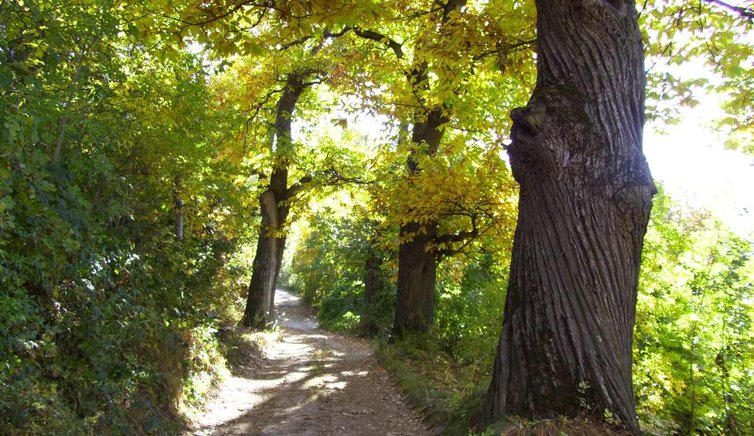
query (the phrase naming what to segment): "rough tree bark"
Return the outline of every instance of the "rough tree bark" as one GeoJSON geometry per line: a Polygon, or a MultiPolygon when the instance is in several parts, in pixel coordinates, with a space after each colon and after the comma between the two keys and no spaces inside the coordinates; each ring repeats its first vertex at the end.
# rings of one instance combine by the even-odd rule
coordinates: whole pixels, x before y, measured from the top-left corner
{"type": "Polygon", "coordinates": [[[527,106],[513,111],[512,143],[509,152],[513,174],[520,185],[519,214],[514,244],[502,332],[482,416],[485,424],[509,415],[533,418],[585,415],[604,420],[606,411],[619,419],[628,430],[639,434],[632,383],[632,337],[641,249],[655,190],[642,150],[645,82],[641,39],[634,2],[627,0],[537,0],[538,18],[537,85],[527,106]]]}
{"type": "Polygon", "coordinates": [[[300,184],[288,185],[288,158],[292,144],[291,127],[293,112],[302,93],[311,84],[304,81],[310,72],[300,72],[290,74],[277,105],[274,127],[274,137],[271,144],[272,152],[276,159],[268,185],[259,198],[262,220],[256,252],[252,268],[252,277],[250,282],[244,315],[241,322],[243,326],[260,329],[265,327],[274,320],[274,294],[282,263],[286,239],[281,231],[286,223],[290,209],[289,202],[300,188],[300,184]]]}

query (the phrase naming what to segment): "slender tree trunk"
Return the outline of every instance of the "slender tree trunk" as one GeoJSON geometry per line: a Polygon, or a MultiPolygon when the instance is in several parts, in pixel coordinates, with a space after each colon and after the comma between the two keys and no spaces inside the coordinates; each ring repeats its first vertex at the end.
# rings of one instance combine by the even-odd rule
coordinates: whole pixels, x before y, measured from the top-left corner
{"type": "Polygon", "coordinates": [[[363,336],[371,337],[378,333],[380,327],[375,317],[375,304],[378,297],[384,291],[385,287],[381,269],[382,262],[382,258],[379,253],[371,244],[375,241],[370,241],[370,246],[365,261],[365,266],[364,281],[365,287],[363,301],[363,310],[361,314],[359,329],[363,336]]]}
{"type": "Polygon", "coordinates": [[[282,254],[285,239],[275,236],[281,224],[276,200],[273,192],[268,189],[259,198],[262,217],[262,225],[259,231],[259,237],[252,269],[252,278],[250,284],[244,316],[242,320],[242,325],[258,329],[266,327],[274,318],[274,293],[279,272],[280,258],[282,254]]]}
{"type": "Polygon", "coordinates": [[[254,261],[252,265],[252,275],[242,325],[257,329],[263,329],[274,320],[274,296],[282,264],[286,240],[285,236],[280,234],[280,230],[285,223],[288,212],[288,206],[280,205],[271,189],[267,189],[260,197],[260,207],[262,215],[262,221],[254,261]]]}
{"type": "MultiPolygon", "coordinates": [[[[434,297],[438,256],[432,247],[436,237],[436,222],[422,223],[410,222],[401,226],[401,235],[406,240],[399,245],[397,299],[393,332],[399,338],[408,332],[427,332],[434,320],[434,297]]],[[[431,157],[437,153],[444,131],[444,125],[448,120],[441,107],[435,107],[425,118],[415,123],[412,135],[413,144],[427,148],[421,151],[417,148],[408,158],[409,178],[419,172],[416,153],[425,153],[431,157]]]]}
{"type": "Polygon", "coordinates": [[[294,196],[299,187],[295,186],[288,187],[288,168],[292,145],[291,131],[292,115],[300,97],[306,87],[312,85],[303,82],[308,72],[292,73],[287,79],[285,87],[277,105],[274,129],[275,134],[271,143],[271,151],[276,161],[266,190],[260,195],[259,200],[262,219],[256,253],[252,267],[252,277],[250,282],[245,311],[241,322],[243,326],[260,329],[265,327],[274,320],[274,296],[282,263],[286,240],[282,230],[287,221],[290,208],[289,202],[294,196]]]}
{"type": "Polygon", "coordinates": [[[527,107],[513,111],[512,145],[508,148],[514,177],[520,184],[519,215],[514,244],[502,332],[482,416],[486,423],[511,415],[533,418],[586,415],[603,420],[607,411],[633,432],[639,433],[632,383],[632,334],[641,250],[655,188],[642,152],[642,131],[644,120],[644,75],[642,46],[634,3],[626,0],[537,0],[538,16],[538,84],[527,107]]]}

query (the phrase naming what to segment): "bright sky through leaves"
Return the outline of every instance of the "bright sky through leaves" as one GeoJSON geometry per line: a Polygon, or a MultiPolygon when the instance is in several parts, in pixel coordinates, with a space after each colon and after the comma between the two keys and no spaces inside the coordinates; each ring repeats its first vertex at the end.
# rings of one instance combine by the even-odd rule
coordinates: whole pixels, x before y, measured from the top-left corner
{"type": "Polygon", "coordinates": [[[751,192],[754,187],[754,158],[738,151],[723,149],[724,138],[708,127],[710,112],[718,110],[707,105],[700,105],[693,109],[687,109],[682,112],[682,119],[678,124],[662,127],[667,134],[657,133],[657,126],[650,124],[645,128],[644,148],[654,179],[663,184],[671,196],[694,207],[707,209],[733,228],[737,233],[745,235],[754,233],[754,197],[751,192]]]}

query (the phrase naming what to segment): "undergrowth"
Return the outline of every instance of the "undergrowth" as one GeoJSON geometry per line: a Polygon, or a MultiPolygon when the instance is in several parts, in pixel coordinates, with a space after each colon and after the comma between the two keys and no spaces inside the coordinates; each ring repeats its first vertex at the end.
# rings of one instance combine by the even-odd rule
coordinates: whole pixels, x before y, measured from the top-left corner
{"type": "Polygon", "coordinates": [[[523,436],[575,435],[586,436],[631,436],[630,432],[613,428],[608,424],[595,422],[585,418],[567,418],[561,417],[550,419],[544,419],[531,421],[513,417],[489,427],[482,435],[523,436]]]}
{"type": "Polygon", "coordinates": [[[426,336],[416,336],[394,343],[379,342],[377,356],[385,368],[396,380],[401,388],[406,394],[411,404],[425,416],[426,422],[430,427],[445,435],[465,435],[470,433],[469,423],[478,409],[489,382],[489,377],[486,373],[486,362],[461,362],[442,351],[442,345],[426,336]]]}
{"type": "Polygon", "coordinates": [[[425,418],[426,423],[434,433],[445,435],[464,435],[477,434],[481,436],[502,435],[506,436],[571,435],[629,435],[624,431],[615,429],[606,424],[583,418],[568,419],[563,417],[530,421],[512,416],[493,424],[482,430],[474,429],[475,420],[481,408],[490,379],[487,370],[491,362],[462,362],[442,351],[443,346],[428,335],[416,335],[394,343],[379,342],[377,355],[381,363],[397,382],[411,403],[425,418]]]}

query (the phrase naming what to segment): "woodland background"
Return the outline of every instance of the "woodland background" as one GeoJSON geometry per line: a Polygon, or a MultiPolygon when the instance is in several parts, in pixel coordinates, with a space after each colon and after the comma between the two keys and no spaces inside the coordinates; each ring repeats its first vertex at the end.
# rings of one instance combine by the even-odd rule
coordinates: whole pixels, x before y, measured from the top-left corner
{"type": "MultiPolygon", "coordinates": [[[[467,2],[465,26],[437,37],[436,1],[195,2],[86,0],[40,1],[0,0],[0,422],[0,434],[158,433],[179,431],[185,411],[200,407],[213,379],[221,375],[229,347],[215,333],[241,321],[261,219],[257,197],[269,186],[269,173],[283,167],[300,188],[288,198],[288,252],[280,281],[317,307],[321,323],[328,328],[376,338],[384,364],[398,377],[414,402],[451,433],[465,432],[486,387],[499,334],[516,212],[516,188],[505,158],[511,109],[524,105],[534,85],[534,4],[499,0],[467,2]],[[434,324],[429,331],[389,344],[395,306],[396,257],[401,224],[434,220],[444,233],[470,236],[443,241],[436,282],[434,324]],[[454,108],[443,141],[433,155],[420,155],[416,175],[406,166],[408,128],[417,102],[445,102],[454,108]],[[278,98],[288,77],[306,71],[306,86],[291,117],[292,137],[288,144],[269,142],[278,98]],[[418,90],[402,76],[408,62],[428,60],[427,88],[418,90]],[[344,29],[379,28],[405,43],[403,59],[384,39],[365,38],[344,29]],[[367,116],[377,128],[361,130],[367,116]],[[176,237],[178,216],[183,222],[182,237],[176,237]],[[364,295],[370,270],[370,296],[364,295]]],[[[754,268],[750,235],[735,234],[710,212],[681,205],[659,189],[645,241],[634,340],[634,386],[643,430],[659,434],[754,434],[754,268]]],[[[724,119],[709,121],[731,139],[726,146],[753,153],[752,3],[733,5],[715,1],[649,1],[638,4],[648,60],[648,118],[672,122],[680,106],[693,105],[700,90],[715,96],[727,111],[724,119]],[[681,79],[672,72],[691,60],[707,65],[702,76],[681,79]]]]}

